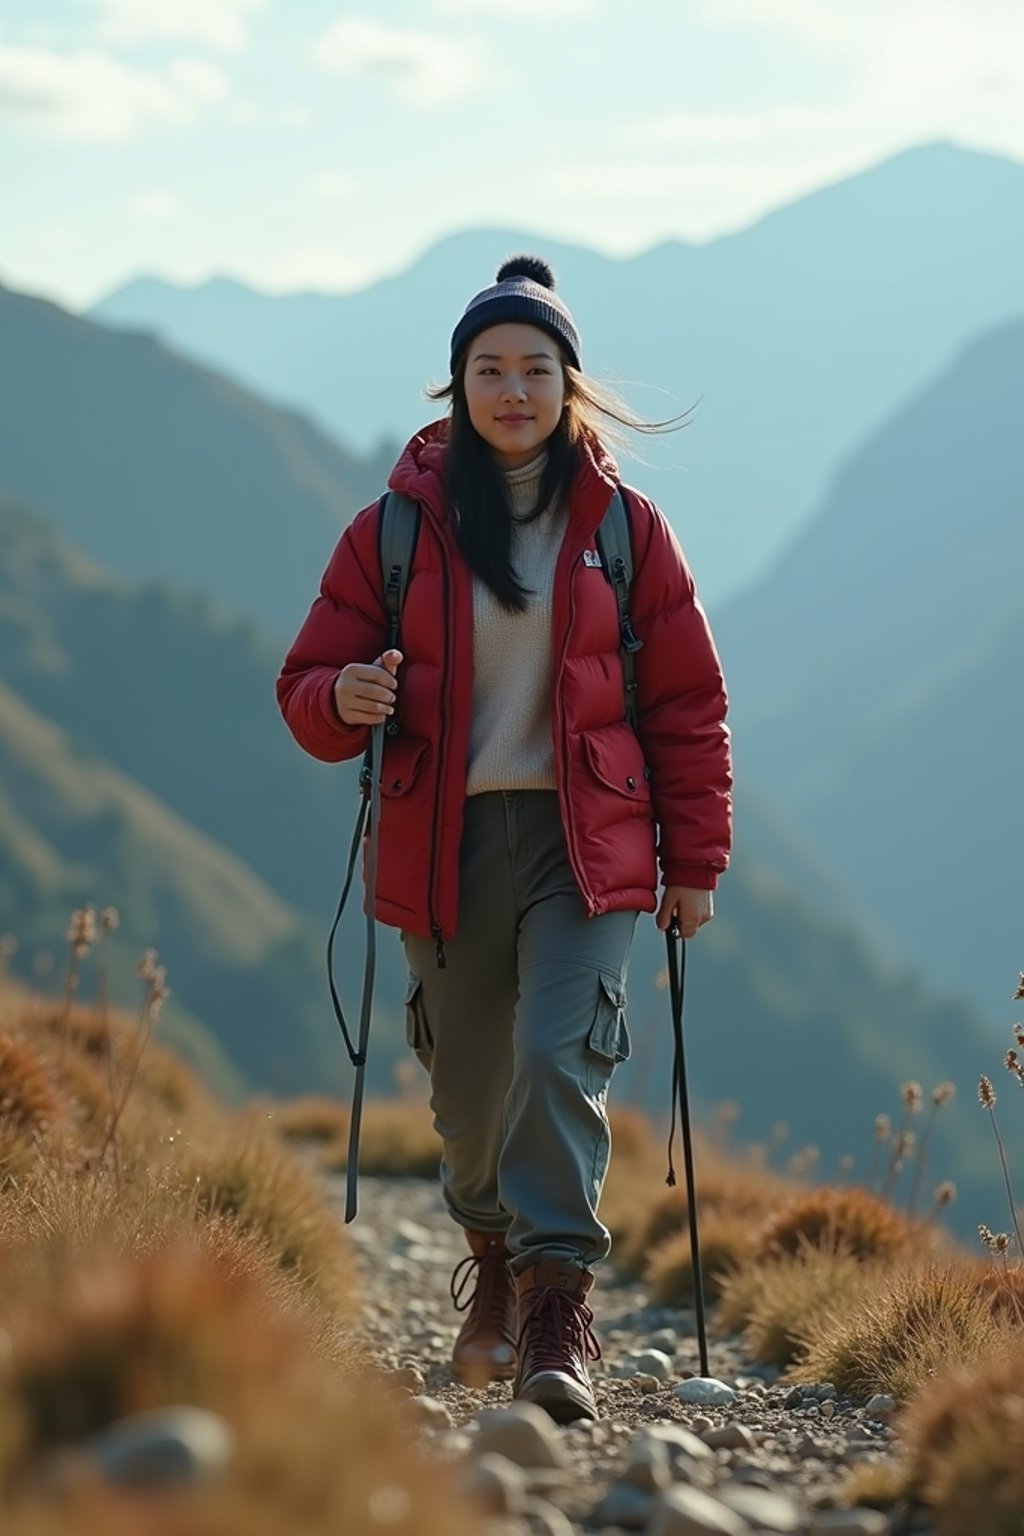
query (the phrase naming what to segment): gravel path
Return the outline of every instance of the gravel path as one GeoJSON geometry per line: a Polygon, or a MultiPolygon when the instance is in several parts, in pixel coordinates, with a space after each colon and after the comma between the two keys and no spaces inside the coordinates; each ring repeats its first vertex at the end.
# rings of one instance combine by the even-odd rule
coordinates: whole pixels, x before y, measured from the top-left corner
{"type": "MultiPolygon", "coordinates": [[[[592,1369],[601,1422],[557,1428],[538,1410],[512,1405],[509,1383],[475,1391],[455,1384],[447,1364],[458,1323],[447,1291],[452,1268],[466,1252],[461,1235],[446,1215],[436,1185],[421,1180],[363,1178],[360,1184],[360,1216],[349,1230],[359,1254],[369,1298],[362,1334],[398,1390],[408,1395],[433,1453],[458,1462],[460,1475],[491,1512],[482,1528],[490,1536],[575,1536],[640,1532],[642,1536],[740,1536],[761,1532],[870,1536],[928,1530],[869,1510],[839,1510],[840,1487],[852,1466],[885,1456],[890,1447],[889,1403],[873,1400],[871,1408],[842,1398],[825,1382],[796,1389],[775,1385],[776,1371],[744,1360],[739,1339],[712,1336],[709,1347],[711,1372],[733,1391],[729,1402],[704,1405],[681,1401],[677,1391],[700,1370],[691,1312],[650,1305],[643,1287],[602,1269],[592,1298],[604,1357],[592,1369]]],[[[331,1189],[343,1199],[340,1180],[331,1189]]]]}

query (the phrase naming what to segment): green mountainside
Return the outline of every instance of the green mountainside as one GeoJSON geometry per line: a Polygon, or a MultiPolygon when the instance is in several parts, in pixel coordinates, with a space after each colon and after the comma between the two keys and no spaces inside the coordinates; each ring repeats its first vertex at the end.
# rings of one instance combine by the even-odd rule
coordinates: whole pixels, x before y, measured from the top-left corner
{"type": "Polygon", "coordinates": [[[184,289],[149,277],[119,289],[91,312],[106,324],[150,328],[185,353],[226,371],[263,395],[303,410],[350,446],[366,451],[386,437],[404,437],[432,414],[420,391],[445,377],[450,332],[470,297],[490,281],[501,259],[525,247],[548,255],[581,329],[585,367],[618,382],[638,410],[657,419],[697,406],[686,431],[641,443],[642,466],[624,465],[627,475],[662,503],[694,565],[705,600],[713,606],[754,579],[811,513],[839,462],[941,368],[968,339],[1024,309],[1020,254],[1024,244],[1024,164],[1002,156],[937,141],[910,149],[775,210],[743,230],[696,245],[671,241],[629,258],[611,258],[512,229],[461,232],[441,241],[405,271],[352,294],[266,295],[224,279],[184,289]]]}
{"type": "Polygon", "coordinates": [[[1020,792],[1024,729],[1020,707],[1024,666],[1024,615],[1018,574],[1024,566],[1024,470],[1019,449],[1020,380],[1024,377],[1023,320],[979,339],[846,462],[814,520],[761,582],[723,609],[715,624],[730,684],[737,743],[750,778],[801,832],[935,986],[964,992],[996,1024],[1004,1017],[1007,994],[1024,961],[1024,799],[1020,792]]]}
{"type": "Polygon", "coordinates": [[[160,580],[215,596],[230,612],[247,615],[269,632],[290,636],[303,618],[335,540],[354,512],[382,489],[384,465],[356,459],[295,413],[271,407],[238,386],[174,354],[150,336],[111,330],[75,317],[55,305],[0,289],[0,419],[0,483],[15,495],[47,509],[47,514],[74,543],[109,569],[142,580],[160,580]]]}

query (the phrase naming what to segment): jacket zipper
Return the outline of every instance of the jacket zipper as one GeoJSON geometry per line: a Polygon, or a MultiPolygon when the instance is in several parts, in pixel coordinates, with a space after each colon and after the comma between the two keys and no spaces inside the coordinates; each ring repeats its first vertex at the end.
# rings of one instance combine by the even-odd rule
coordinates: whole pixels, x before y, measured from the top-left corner
{"type": "Polygon", "coordinates": [[[570,865],[592,916],[596,909],[596,903],[585,877],[575,843],[575,835],[570,812],[571,806],[569,779],[569,760],[568,729],[561,705],[560,680],[564,675],[571,633],[575,615],[575,576],[578,556],[574,556],[568,571],[569,593],[569,612],[562,652],[559,677],[556,681],[556,703],[559,714],[559,727],[562,738],[563,757],[562,774],[564,795],[566,844],[570,865]]]}
{"type": "Polygon", "coordinates": [[[437,918],[438,849],[441,805],[443,794],[447,739],[446,716],[447,689],[452,687],[449,672],[450,640],[450,571],[447,551],[441,542],[443,593],[443,626],[442,685],[439,716],[439,758],[431,839],[428,914],[435,945],[436,963],[439,970],[447,968],[443,930],[437,918]]]}

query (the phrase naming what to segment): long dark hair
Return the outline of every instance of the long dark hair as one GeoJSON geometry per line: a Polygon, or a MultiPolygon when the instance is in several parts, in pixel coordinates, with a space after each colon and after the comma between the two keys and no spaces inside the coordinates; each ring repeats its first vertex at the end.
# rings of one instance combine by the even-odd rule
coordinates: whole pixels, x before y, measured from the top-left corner
{"type": "MultiPolygon", "coordinates": [[[[490,449],[470,420],[464,385],[467,355],[464,351],[448,384],[426,391],[428,399],[449,402],[445,493],[454,516],[457,544],[473,574],[483,581],[501,605],[510,612],[524,612],[530,592],[517,578],[512,561],[513,513],[507,481],[490,449]]],[[[601,420],[606,438],[623,442],[622,427],[649,434],[673,431],[686,424],[687,413],[658,422],[648,422],[636,416],[617,396],[570,365],[562,355],[565,399],[558,425],[544,445],[548,457],[541,477],[536,505],[522,521],[533,521],[551,504],[567,498],[580,461],[582,443],[602,441],[596,425],[601,420]]]]}

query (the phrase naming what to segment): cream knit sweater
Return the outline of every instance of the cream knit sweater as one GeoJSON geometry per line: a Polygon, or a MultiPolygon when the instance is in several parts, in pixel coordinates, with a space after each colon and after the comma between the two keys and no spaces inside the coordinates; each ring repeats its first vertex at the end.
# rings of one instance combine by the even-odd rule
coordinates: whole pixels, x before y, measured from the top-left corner
{"type": "MultiPolygon", "coordinates": [[[[522,584],[529,590],[528,607],[523,613],[508,613],[482,582],[474,578],[474,691],[467,789],[469,795],[495,790],[556,788],[551,722],[552,675],[551,616],[554,571],[566,524],[565,508],[552,505],[533,521],[513,528],[512,562],[522,584]]],[[[546,455],[543,451],[532,462],[506,474],[514,516],[525,516],[535,507],[546,455]]]]}

